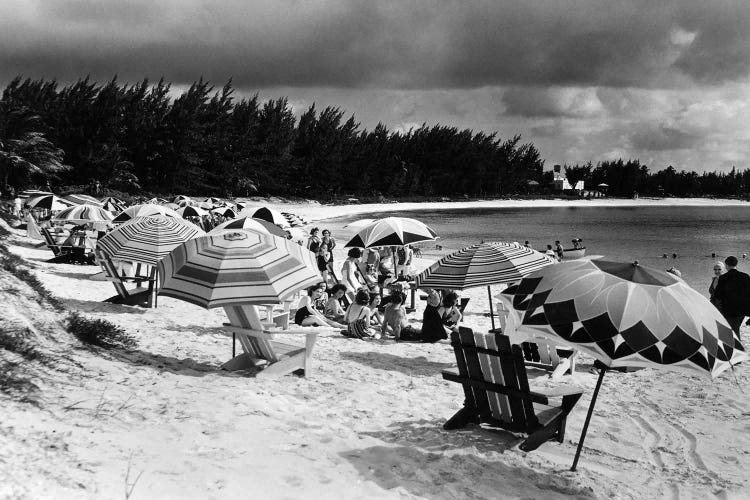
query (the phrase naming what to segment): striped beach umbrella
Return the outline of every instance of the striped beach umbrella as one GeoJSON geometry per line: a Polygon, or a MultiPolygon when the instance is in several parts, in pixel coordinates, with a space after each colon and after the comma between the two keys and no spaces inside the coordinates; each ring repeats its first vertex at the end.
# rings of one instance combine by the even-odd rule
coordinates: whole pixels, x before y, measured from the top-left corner
{"type": "Polygon", "coordinates": [[[224,203],[221,199],[214,197],[210,197],[203,200],[203,201],[213,206],[219,206],[223,204],[224,203]]]}
{"type": "Polygon", "coordinates": [[[80,224],[95,222],[108,222],[112,221],[113,217],[110,213],[100,207],[86,204],[82,204],[67,208],[61,211],[52,218],[52,222],[68,222],[80,224]]]}
{"type": "Polygon", "coordinates": [[[393,246],[402,246],[423,241],[429,241],[437,238],[436,233],[425,224],[415,219],[399,217],[389,217],[378,219],[358,230],[357,234],[344,246],[347,247],[367,248],[393,246]]]}
{"type": "Polygon", "coordinates": [[[184,218],[187,217],[201,217],[209,214],[207,211],[201,208],[194,206],[186,206],[175,210],[178,214],[184,218]]]}
{"type": "Polygon", "coordinates": [[[716,376],[747,358],[744,348],[720,312],[704,297],[673,274],[632,263],[575,260],[547,267],[530,274],[504,292],[521,318],[519,323],[543,336],[572,345],[596,358],[602,365],[573,465],[575,470],[596,399],[605,372],[608,368],[653,367],[716,376]]]}
{"type": "Polygon", "coordinates": [[[147,203],[148,204],[135,205],[126,209],[114,218],[113,222],[118,223],[122,223],[138,217],[154,216],[158,215],[182,219],[182,216],[170,208],[164,206],[147,203]]]}
{"type": "Polygon", "coordinates": [[[236,212],[231,208],[227,206],[223,206],[225,207],[220,207],[212,209],[211,213],[227,218],[234,219],[236,216],[236,212]]]}
{"type": "Polygon", "coordinates": [[[155,265],[175,247],[188,240],[204,235],[204,231],[197,226],[179,217],[158,216],[137,217],[123,224],[100,239],[97,245],[113,259],[155,265]]]}
{"type": "Polygon", "coordinates": [[[244,304],[264,304],[281,302],[299,290],[320,282],[314,255],[306,249],[288,240],[255,231],[229,229],[191,240],[179,245],[159,263],[159,273],[163,278],[159,294],[183,300],[209,309],[215,307],[244,304]]]}
{"type": "Polygon", "coordinates": [[[245,207],[238,215],[238,217],[250,217],[262,219],[277,225],[280,227],[285,228],[291,227],[286,218],[278,211],[274,209],[266,207],[245,207]]]}
{"type": "Polygon", "coordinates": [[[97,199],[91,196],[84,194],[70,194],[63,197],[63,199],[69,202],[74,205],[84,205],[84,204],[102,207],[103,203],[97,199]]]}
{"type": "Polygon", "coordinates": [[[125,202],[114,197],[106,197],[102,202],[102,208],[114,214],[118,214],[124,210],[127,205],[125,202]]]}
{"type": "Polygon", "coordinates": [[[73,206],[73,204],[63,199],[51,194],[47,194],[30,198],[25,202],[25,206],[30,209],[44,209],[54,211],[64,210],[66,208],[73,206]]]}
{"type": "Polygon", "coordinates": [[[262,219],[257,219],[249,217],[242,217],[223,222],[214,228],[209,234],[213,234],[226,229],[246,229],[269,234],[283,238],[287,238],[289,233],[276,225],[262,219]]]}
{"type": "Polygon", "coordinates": [[[483,286],[487,286],[489,296],[490,314],[493,329],[495,328],[493,307],[490,286],[494,284],[504,284],[516,282],[530,273],[555,263],[555,260],[535,250],[514,243],[490,242],[469,246],[442,258],[418,275],[416,279],[417,288],[457,289],[461,290],[483,286]]]}

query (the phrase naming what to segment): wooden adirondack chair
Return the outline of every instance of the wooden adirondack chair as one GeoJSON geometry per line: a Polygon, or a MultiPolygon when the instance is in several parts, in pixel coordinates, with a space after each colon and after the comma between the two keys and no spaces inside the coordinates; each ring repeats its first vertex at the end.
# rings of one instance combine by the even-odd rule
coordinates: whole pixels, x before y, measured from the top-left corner
{"type": "Polygon", "coordinates": [[[550,371],[552,371],[552,378],[557,378],[565,374],[572,374],[575,370],[575,359],[577,354],[575,350],[559,346],[540,338],[535,338],[533,341],[523,342],[521,346],[526,366],[530,366],[550,371]]]}
{"type": "Polygon", "coordinates": [[[548,440],[563,442],[567,416],[583,393],[576,388],[562,388],[544,393],[530,391],[526,370],[520,346],[511,344],[508,337],[499,333],[489,334],[476,334],[467,328],[460,328],[459,333],[452,333],[451,338],[458,366],[458,372],[443,371],[444,379],[462,384],[465,396],[464,407],[443,425],[446,430],[461,428],[470,423],[479,424],[484,423],[513,432],[523,433],[529,435],[518,447],[524,451],[532,451],[548,440]],[[555,404],[550,400],[555,397],[562,397],[561,404],[555,404]]]}
{"type": "Polygon", "coordinates": [[[46,245],[53,253],[53,258],[48,260],[48,262],[63,262],[70,257],[70,247],[65,247],[55,242],[55,241],[48,228],[40,228],[41,233],[45,241],[46,245]]]}
{"type": "Polygon", "coordinates": [[[102,269],[106,280],[111,282],[118,294],[105,300],[105,302],[127,305],[135,305],[145,307],[152,307],[155,290],[154,286],[156,267],[152,268],[150,277],[124,277],[120,275],[116,266],[107,254],[100,249],[96,249],[95,253],[97,261],[102,269]],[[143,281],[148,281],[149,287],[140,291],[132,293],[126,289],[125,282],[136,282],[138,288],[143,281]]]}
{"type": "Polygon", "coordinates": [[[311,357],[318,333],[334,331],[330,328],[316,327],[296,327],[292,329],[284,329],[272,330],[266,329],[259,316],[255,305],[230,305],[224,307],[230,322],[223,325],[232,332],[233,342],[233,359],[223,364],[221,369],[230,370],[240,370],[252,367],[264,367],[256,376],[261,377],[268,377],[284,375],[290,373],[301,374],[308,377],[312,371],[311,357]],[[278,342],[273,339],[278,334],[305,334],[305,346],[300,346],[278,342]],[[234,357],[234,339],[239,339],[244,352],[234,357]]]}

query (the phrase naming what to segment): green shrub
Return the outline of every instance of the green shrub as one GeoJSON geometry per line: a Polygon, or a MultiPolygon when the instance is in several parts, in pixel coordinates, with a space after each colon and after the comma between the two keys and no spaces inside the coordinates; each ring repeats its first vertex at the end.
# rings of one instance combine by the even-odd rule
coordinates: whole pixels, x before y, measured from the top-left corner
{"type": "Polygon", "coordinates": [[[68,315],[66,328],[68,332],[72,334],[82,342],[86,344],[107,348],[117,347],[124,348],[133,348],[137,346],[137,339],[118,326],[108,321],[100,319],[93,319],[83,316],[76,312],[72,312],[68,315]]]}

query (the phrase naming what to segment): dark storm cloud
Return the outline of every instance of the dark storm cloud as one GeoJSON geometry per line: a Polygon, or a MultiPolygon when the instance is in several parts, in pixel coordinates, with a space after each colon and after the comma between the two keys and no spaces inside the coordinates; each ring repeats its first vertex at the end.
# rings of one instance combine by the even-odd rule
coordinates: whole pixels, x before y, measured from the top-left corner
{"type": "Polygon", "coordinates": [[[671,86],[684,77],[711,82],[745,77],[750,69],[750,1],[701,2],[697,0],[631,1],[571,0],[456,2],[421,0],[411,2],[335,1],[232,1],[58,0],[41,1],[3,0],[0,10],[0,78],[7,79],[16,74],[72,79],[87,73],[100,80],[116,74],[128,80],[163,76],[178,83],[195,80],[200,75],[219,83],[231,76],[238,87],[311,86],[378,88],[472,88],[507,85],[651,86],[671,86]]]}
{"type": "Polygon", "coordinates": [[[654,151],[680,150],[690,148],[694,146],[701,140],[701,136],[693,132],[682,130],[678,128],[664,125],[641,125],[637,131],[633,133],[630,137],[631,146],[637,150],[654,151]]]}

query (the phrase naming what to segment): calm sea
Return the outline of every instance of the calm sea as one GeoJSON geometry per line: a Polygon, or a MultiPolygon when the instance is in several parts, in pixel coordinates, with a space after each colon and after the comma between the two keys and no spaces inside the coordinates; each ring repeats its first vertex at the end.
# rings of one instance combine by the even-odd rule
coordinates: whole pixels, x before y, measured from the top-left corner
{"type": "Polygon", "coordinates": [[[396,212],[364,214],[333,220],[330,225],[340,241],[352,234],[340,228],[347,223],[358,219],[391,216],[411,217],[420,220],[433,228],[440,237],[437,242],[422,244],[425,256],[436,258],[451,251],[482,241],[530,242],[534,249],[542,250],[559,239],[565,248],[571,247],[571,238],[582,238],[587,249],[587,255],[601,255],[608,259],[622,262],[637,260],[642,264],[662,269],[674,266],[681,271],[683,279],[701,293],[707,294],[714,261],[733,254],[740,259],[740,269],[750,273],[750,258],[742,259],[743,254],[750,254],[750,207],[605,207],[510,208],[396,212]],[[442,245],[442,252],[435,249],[435,244],[442,245]]]}

